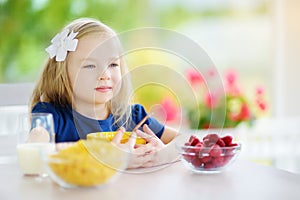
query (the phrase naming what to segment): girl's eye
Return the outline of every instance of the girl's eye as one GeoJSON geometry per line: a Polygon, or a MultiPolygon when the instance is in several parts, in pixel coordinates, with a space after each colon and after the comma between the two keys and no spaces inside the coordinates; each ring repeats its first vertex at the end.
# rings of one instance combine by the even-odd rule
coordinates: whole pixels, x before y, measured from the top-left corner
{"type": "Polygon", "coordinates": [[[117,67],[120,66],[116,63],[112,63],[108,66],[111,67],[117,67]]]}
{"type": "Polygon", "coordinates": [[[93,69],[97,67],[94,65],[87,65],[83,67],[87,69],[93,69]]]}

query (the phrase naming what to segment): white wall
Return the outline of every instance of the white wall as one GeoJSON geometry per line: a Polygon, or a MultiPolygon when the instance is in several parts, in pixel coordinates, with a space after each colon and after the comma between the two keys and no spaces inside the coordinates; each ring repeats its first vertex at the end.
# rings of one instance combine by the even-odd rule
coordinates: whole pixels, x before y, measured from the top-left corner
{"type": "Polygon", "coordinates": [[[300,116],[300,108],[299,104],[300,100],[300,92],[299,88],[300,82],[300,11],[300,0],[276,0],[274,3],[274,15],[275,39],[275,61],[276,69],[274,70],[275,76],[274,90],[275,92],[274,98],[275,106],[275,117],[293,117],[300,116]]]}

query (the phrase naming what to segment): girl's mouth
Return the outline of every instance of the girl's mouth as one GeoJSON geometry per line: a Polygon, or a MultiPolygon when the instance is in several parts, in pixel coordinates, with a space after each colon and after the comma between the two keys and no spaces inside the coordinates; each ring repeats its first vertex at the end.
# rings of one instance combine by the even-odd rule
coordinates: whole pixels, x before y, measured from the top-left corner
{"type": "Polygon", "coordinates": [[[106,93],[104,92],[108,92],[112,90],[112,87],[110,86],[101,86],[94,89],[97,90],[95,91],[106,93]]]}

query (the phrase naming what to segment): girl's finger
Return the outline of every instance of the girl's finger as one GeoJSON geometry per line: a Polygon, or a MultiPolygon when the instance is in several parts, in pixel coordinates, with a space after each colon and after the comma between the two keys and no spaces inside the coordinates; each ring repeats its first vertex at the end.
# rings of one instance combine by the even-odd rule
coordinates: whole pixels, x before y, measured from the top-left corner
{"type": "Polygon", "coordinates": [[[140,130],[135,130],[137,131],[133,131],[137,134],[136,135],[147,140],[147,138],[150,138],[149,134],[146,133],[140,130]]]}
{"type": "Polygon", "coordinates": [[[158,146],[163,147],[164,145],[162,141],[161,142],[161,138],[160,140],[149,127],[146,123],[143,127],[144,132],[148,134],[150,137],[150,141],[146,141],[149,142],[150,144],[150,142],[154,144],[154,145],[158,147],[158,146]]]}
{"type": "Polygon", "coordinates": [[[148,143],[153,142],[161,141],[160,140],[153,132],[148,126],[148,125],[145,124],[143,127],[144,132],[139,130],[137,130],[138,136],[139,136],[145,139],[148,143]]]}
{"type": "Polygon", "coordinates": [[[148,143],[156,139],[156,138],[159,139],[156,135],[152,135],[150,132],[150,134],[142,131],[141,130],[137,130],[135,131],[138,136],[146,140],[147,144],[148,143]]]}
{"type": "Polygon", "coordinates": [[[120,128],[117,132],[112,141],[114,143],[120,143],[121,140],[125,132],[125,131],[124,127],[120,127],[120,128]]]}
{"type": "Polygon", "coordinates": [[[150,153],[153,152],[154,148],[152,144],[151,143],[147,143],[147,144],[139,146],[139,147],[134,149],[132,153],[138,156],[143,156],[148,154],[152,154],[150,153]]]}
{"type": "Polygon", "coordinates": [[[143,131],[148,134],[152,136],[155,136],[156,138],[156,136],[152,130],[151,130],[147,124],[144,124],[143,127],[143,131]]]}
{"type": "Polygon", "coordinates": [[[134,163],[139,167],[143,166],[145,163],[150,162],[151,162],[152,158],[152,156],[150,155],[146,155],[144,156],[134,157],[132,161],[134,163]]]}
{"type": "Polygon", "coordinates": [[[151,167],[155,165],[155,162],[152,160],[149,161],[143,164],[142,165],[141,167],[147,168],[145,167],[151,167]]]}
{"type": "Polygon", "coordinates": [[[136,141],[136,137],[137,137],[135,132],[132,132],[132,133],[129,139],[128,140],[127,144],[128,144],[130,149],[133,149],[135,146],[136,141]]]}
{"type": "Polygon", "coordinates": [[[130,159],[128,167],[128,169],[138,168],[143,166],[146,162],[147,163],[151,162],[152,158],[150,155],[145,155],[147,156],[140,157],[134,156],[130,159]]]}

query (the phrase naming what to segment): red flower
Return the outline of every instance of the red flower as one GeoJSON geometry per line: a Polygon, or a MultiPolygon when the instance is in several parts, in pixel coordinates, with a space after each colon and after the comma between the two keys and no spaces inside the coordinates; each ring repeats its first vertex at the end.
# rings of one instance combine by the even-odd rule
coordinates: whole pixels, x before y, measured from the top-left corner
{"type": "Polygon", "coordinates": [[[256,102],[257,106],[261,109],[259,110],[265,111],[267,106],[266,105],[266,104],[263,100],[259,99],[257,99],[256,102]]]}
{"type": "Polygon", "coordinates": [[[239,113],[235,114],[230,113],[229,118],[233,121],[245,121],[250,119],[250,112],[249,108],[246,103],[243,103],[241,106],[239,113]]]}

